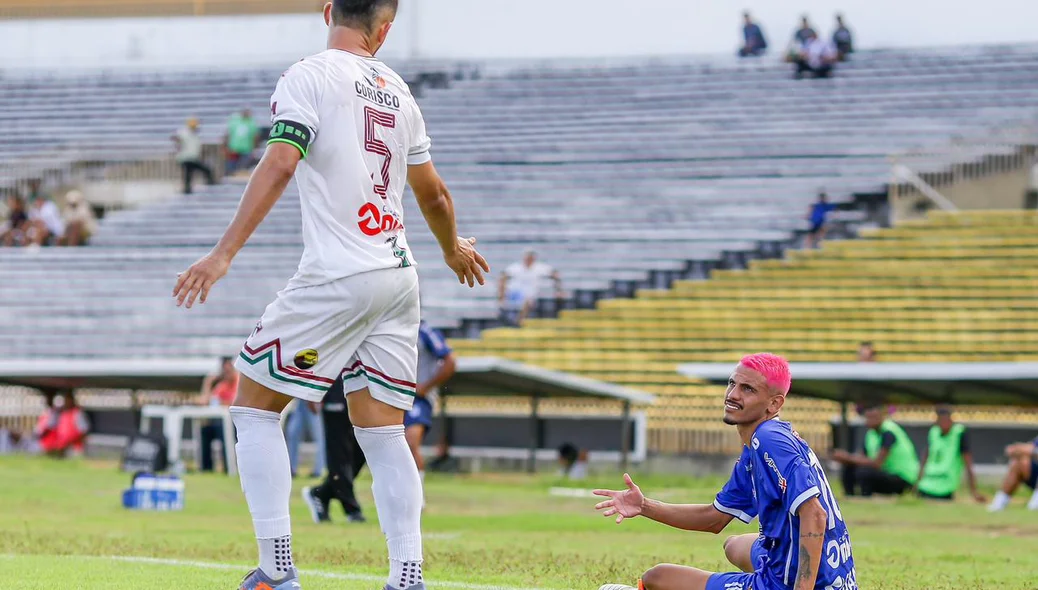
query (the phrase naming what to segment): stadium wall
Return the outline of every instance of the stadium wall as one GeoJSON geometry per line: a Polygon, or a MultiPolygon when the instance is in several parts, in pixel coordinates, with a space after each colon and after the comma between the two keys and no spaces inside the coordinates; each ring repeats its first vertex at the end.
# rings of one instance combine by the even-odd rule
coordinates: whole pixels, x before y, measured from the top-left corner
{"type": "MultiPolygon", "coordinates": [[[[720,0],[713,2],[661,0],[633,4],[624,0],[529,0],[518,4],[480,0],[437,0],[433,2],[406,2],[384,54],[389,59],[414,58],[479,60],[494,59],[529,59],[682,54],[732,54],[740,40],[740,12],[749,8],[763,25],[775,55],[786,44],[800,14],[807,13],[821,32],[828,35],[836,7],[826,0],[783,2],[720,0]]],[[[183,67],[287,63],[323,48],[326,30],[320,17],[313,13],[292,15],[54,20],[16,20],[0,22],[0,69],[39,68],[183,67]]],[[[841,0],[839,8],[846,16],[860,48],[956,45],[992,43],[1038,42],[1038,3],[998,0],[981,3],[954,0],[937,5],[923,0],[841,0]]]]}

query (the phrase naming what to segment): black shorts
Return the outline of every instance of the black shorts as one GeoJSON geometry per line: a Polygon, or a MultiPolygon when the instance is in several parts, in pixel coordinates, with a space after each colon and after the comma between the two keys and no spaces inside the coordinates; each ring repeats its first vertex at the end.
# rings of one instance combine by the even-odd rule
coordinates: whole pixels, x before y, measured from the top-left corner
{"type": "Polygon", "coordinates": [[[1038,490],[1038,461],[1032,459],[1031,465],[1031,469],[1030,476],[1026,482],[1026,485],[1034,489],[1038,490]]]}
{"type": "Polygon", "coordinates": [[[822,222],[818,223],[812,224],[811,228],[810,228],[808,233],[812,234],[816,234],[817,233],[825,226],[825,222],[822,222]]]}

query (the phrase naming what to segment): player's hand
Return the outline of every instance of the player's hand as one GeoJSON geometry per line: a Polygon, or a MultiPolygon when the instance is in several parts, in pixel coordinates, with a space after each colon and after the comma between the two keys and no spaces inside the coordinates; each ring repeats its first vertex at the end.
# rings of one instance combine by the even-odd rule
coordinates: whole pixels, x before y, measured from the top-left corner
{"type": "Polygon", "coordinates": [[[444,255],[444,259],[447,264],[456,274],[460,283],[472,287],[477,283],[481,285],[485,285],[484,272],[489,273],[490,269],[489,265],[482,255],[477,252],[475,248],[476,238],[459,238],[455,250],[444,255]]]}
{"type": "Polygon", "coordinates": [[[186,303],[186,308],[191,308],[197,297],[200,303],[205,303],[210,289],[214,284],[228,272],[231,262],[230,258],[211,252],[197,261],[188,269],[178,275],[178,279],[173,291],[173,296],[177,301],[178,308],[186,303]]]}
{"type": "Polygon", "coordinates": [[[980,504],[985,504],[988,502],[988,498],[984,495],[978,492],[974,492],[972,495],[974,500],[975,501],[980,504]]]}
{"type": "Polygon", "coordinates": [[[645,498],[640,489],[633,481],[629,474],[625,473],[623,477],[627,490],[615,491],[599,489],[593,490],[593,494],[610,498],[597,504],[594,509],[603,511],[603,516],[608,517],[616,515],[616,524],[620,523],[626,518],[633,518],[641,514],[645,498]]]}
{"type": "Polygon", "coordinates": [[[832,451],[831,458],[839,462],[845,462],[849,460],[851,456],[846,450],[840,449],[836,449],[832,451]]]}

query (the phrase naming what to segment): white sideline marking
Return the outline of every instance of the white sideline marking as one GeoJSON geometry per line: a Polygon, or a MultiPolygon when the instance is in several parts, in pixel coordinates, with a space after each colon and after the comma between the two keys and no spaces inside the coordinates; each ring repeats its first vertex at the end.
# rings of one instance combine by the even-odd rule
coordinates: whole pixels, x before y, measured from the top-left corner
{"type": "MultiPolygon", "coordinates": [[[[93,556],[71,555],[50,556],[34,555],[0,554],[0,558],[13,559],[20,557],[44,557],[49,559],[62,558],[115,561],[130,563],[146,564],[225,571],[238,571],[244,574],[248,566],[233,564],[131,556],[93,556]]],[[[427,582],[427,586],[434,588],[456,588],[466,590],[552,590],[545,588],[476,584],[461,582],[442,581],[438,582],[427,582]]],[[[384,582],[387,577],[367,574],[339,573],[311,570],[299,570],[300,575],[338,580],[384,582]]]]}

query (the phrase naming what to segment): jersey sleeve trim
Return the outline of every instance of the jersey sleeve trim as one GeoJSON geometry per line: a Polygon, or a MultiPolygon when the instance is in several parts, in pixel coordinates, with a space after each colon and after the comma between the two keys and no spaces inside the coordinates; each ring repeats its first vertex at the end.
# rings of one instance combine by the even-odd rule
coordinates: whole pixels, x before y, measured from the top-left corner
{"type": "Polygon", "coordinates": [[[407,165],[410,166],[422,165],[432,161],[431,152],[427,149],[420,152],[408,154],[407,159],[407,165]]]}
{"type": "Polygon", "coordinates": [[[821,495],[819,488],[817,486],[813,486],[806,490],[791,502],[789,509],[790,515],[795,515],[801,505],[810,499],[821,495]]]}
{"type": "Polygon", "coordinates": [[[284,143],[296,147],[300,151],[301,157],[305,159],[307,154],[307,150],[302,146],[298,143],[292,140],[288,139],[283,139],[280,138],[276,139],[272,139],[268,140],[267,144],[270,145],[276,143],[284,143]]]}
{"type": "Polygon", "coordinates": [[[736,509],[727,507],[721,504],[715,499],[712,506],[719,511],[734,517],[747,524],[749,524],[753,519],[751,516],[744,512],[736,509]]]}

